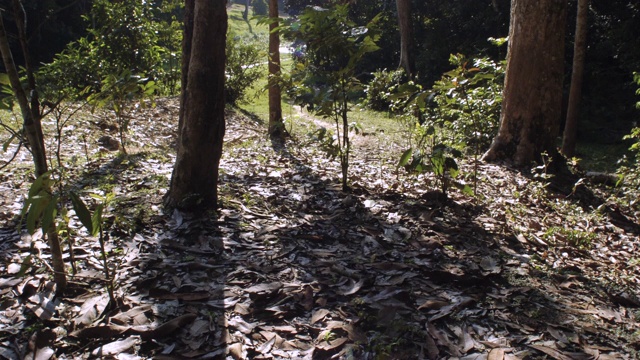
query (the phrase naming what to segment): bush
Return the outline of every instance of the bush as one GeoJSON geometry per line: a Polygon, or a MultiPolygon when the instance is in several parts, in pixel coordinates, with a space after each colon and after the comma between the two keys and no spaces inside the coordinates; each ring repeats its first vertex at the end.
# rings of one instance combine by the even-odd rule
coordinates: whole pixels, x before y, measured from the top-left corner
{"type": "Polygon", "coordinates": [[[102,79],[108,76],[119,74],[123,71],[129,71],[133,74],[143,74],[158,83],[169,92],[175,89],[179,71],[180,26],[176,20],[165,21],[158,19],[174,10],[169,7],[158,12],[151,2],[94,0],[90,15],[84,16],[88,26],[88,35],[75,42],[68,44],[64,51],[56,55],[52,62],[42,67],[40,73],[41,81],[53,82],[52,86],[75,96],[82,96],[88,93],[84,90],[89,87],[89,93],[100,91],[102,79]],[[165,80],[171,83],[164,84],[165,80]]]}
{"type": "Polygon", "coordinates": [[[379,70],[373,73],[374,77],[365,88],[366,98],[364,102],[364,105],[373,110],[379,111],[388,110],[391,104],[391,100],[390,97],[392,89],[406,79],[405,73],[403,69],[392,71],[385,70],[379,70]]]}
{"type": "Polygon", "coordinates": [[[501,108],[504,77],[504,64],[495,62],[487,58],[468,60],[463,56],[459,54],[450,56],[450,61],[456,68],[444,74],[440,80],[436,81],[432,89],[435,106],[429,107],[425,115],[428,121],[443,128],[449,137],[452,144],[460,148],[471,148],[478,152],[487,149],[498,130],[501,108]]]}
{"type": "Polygon", "coordinates": [[[240,103],[246,101],[247,91],[251,89],[252,85],[261,77],[263,70],[260,64],[266,60],[266,54],[261,50],[266,40],[261,40],[246,36],[234,36],[230,33],[227,37],[226,51],[227,55],[225,93],[227,103],[232,104],[240,103]]]}
{"type": "Polygon", "coordinates": [[[267,0],[253,0],[253,11],[254,15],[268,15],[268,5],[267,0]]]}

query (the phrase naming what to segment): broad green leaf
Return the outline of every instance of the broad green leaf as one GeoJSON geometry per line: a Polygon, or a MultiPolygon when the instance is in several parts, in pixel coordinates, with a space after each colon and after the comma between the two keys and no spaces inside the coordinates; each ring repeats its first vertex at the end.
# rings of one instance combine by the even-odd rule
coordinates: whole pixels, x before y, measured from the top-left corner
{"type": "Polygon", "coordinates": [[[48,205],[50,201],[50,196],[37,196],[32,198],[32,204],[29,210],[26,223],[29,234],[33,234],[36,229],[38,221],[41,220],[44,211],[48,205]]]}
{"type": "Polygon", "coordinates": [[[91,218],[91,219],[93,230],[91,233],[92,236],[96,236],[99,234],[102,227],[102,214],[104,206],[104,204],[99,204],[96,208],[91,218]]]}
{"type": "Polygon", "coordinates": [[[28,197],[31,198],[35,197],[35,196],[41,192],[41,190],[49,184],[48,180],[51,173],[50,172],[46,172],[37,178],[32,184],[28,193],[28,197]]]}
{"type": "Polygon", "coordinates": [[[54,195],[50,200],[42,215],[41,224],[42,222],[41,228],[42,226],[43,233],[46,233],[53,224],[57,215],[57,207],[58,197],[54,195]]]}
{"type": "Polygon", "coordinates": [[[85,204],[79,196],[74,192],[69,193],[72,203],[73,207],[79,219],[88,232],[93,235],[94,231],[92,219],[91,215],[88,209],[85,204]]]}
{"type": "Polygon", "coordinates": [[[401,156],[398,164],[397,167],[402,167],[408,164],[409,160],[410,160],[413,153],[413,148],[408,148],[410,149],[405,150],[401,156]]]}

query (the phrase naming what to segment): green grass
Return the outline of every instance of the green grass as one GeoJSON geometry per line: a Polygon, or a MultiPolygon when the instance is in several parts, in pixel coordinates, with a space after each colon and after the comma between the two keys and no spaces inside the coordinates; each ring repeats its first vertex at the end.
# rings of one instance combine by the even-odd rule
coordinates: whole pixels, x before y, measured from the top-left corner
{"type": "Polygon", "coordinates": [[[241,17],[244,10],[244,6],[239,4],[233,4],[231,7],[227,8],[228,18],[228,32],[235,35],[244,35],[251,34],[258,38],[259,37],[266,38],[268,35],[268,25],[258,25],[257,21],[253,16],[252,11],[250,8],[248,20],[246,21],[241,17]]]}
{"type": "Polygon", "coordinates": [[[630,154],[629,148],[630,144],[625,142],[626,143],[609,144],[587,143],[578,143],[576,149],[577,157],[581,159],[580,166],[583,170],[610,173],[615,173],[619,167],[618,160],[622,158],[625,155],[629,156],[630,154]]]}

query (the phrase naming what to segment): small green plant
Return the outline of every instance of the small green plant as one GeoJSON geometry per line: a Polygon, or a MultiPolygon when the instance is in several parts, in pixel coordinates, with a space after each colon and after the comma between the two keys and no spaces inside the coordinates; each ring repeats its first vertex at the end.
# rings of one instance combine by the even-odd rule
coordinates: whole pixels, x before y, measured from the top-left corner
{"type": "Polygon", "coordinates": [[[572,229],[557,227],[550,227],[545,233],[543,237],[548,241],[555,243],[562,242],[566,243],[580,249],[590,249],[594,240],[598,237],[596,234],[576,229],[572,229]]]}
{"type": "Polygon", "coordinates": [[[152,98],[157,88],[155,82],[137,75],[133,75],[130,70],[125,70],[119,74],[108,74],[102,81],[102,85],[99,92],[91,94],[88,98],[88,102],[95,108],[109,108],[115,115],[118,128],[122,152],[126,155],[126,136],[128,132],[131,118],[130,114],[134,107],[139,106],[144,107],[146,103],[145,100],[152,98]]]}
{"type": "Polygon", "coordinates": [[[379,17],[375,18],[365,26],[356,26],[348,17],[348,5],[337,5],[331,9],[307,8],[300,16],[297,24],[284,29],[288,36],[306,44],[306,53],[295,62],[290,79],[289,94],[299,104],[305,106],[316,114],[333,121],[335,125],[335,143],[330,148],[332,152],[337,152],[337,156],[340,160],[343,190],[348,191],[348,172],[351,148],[350,131],[354,128],[349,120],[350,96],[354,93],[362,90],[362,85],[356,77],[356,67],[366,54],[378,50],[376,42],[379,37],[375,28],[379,17]]]}
{"type": "MultiPolygon", "coordinates": [[[[31,235],[40,227],[45,234],[54,228],[56,233],[64,235],[68,241],[72,264],[75,273],[75,264],[72,236],[68,224],[70,219],[66,210],[63,205],[65,198],[52,192],[54,181],[51,177],[51,172],[47,172],[38,178],[32,183],[22,210],[22,220],[25,220],[27,230],[31,235]]],[[[114,198],[113,193],[103,196],[94,194],[90,195],[100,202],[92,214],[77,193],[70,191],[67,195],[70,199],[77,217],[88,232],[90,236],[98,236],[101,252],[107,289],[112,305],[116,305],[114,292],[115,286],[114,277],[109,267],[105,244],[109,237],[104,231],[104,222],[103,213],[105,208],[114,198]]]]}
{"type": "Polygon", "coordinates": [[[93,213],[90,212],[84,202],[76,192],[69,193],[73,206],[75,212],[82,224],[91,236],[96,237],[97,235],[100,244],[101,258],[103,262],[103,268],[107,290],[109,297],[111,306],[116,306],[115,289],[115,275],[110,270],[105,244],[110,239],[104,230],[104,223],[103,212],[107,205],[114,199],[115,196],[112,192],[104,196],[96,194],[91,194],[91,197],[99,201],[93,213]]]}

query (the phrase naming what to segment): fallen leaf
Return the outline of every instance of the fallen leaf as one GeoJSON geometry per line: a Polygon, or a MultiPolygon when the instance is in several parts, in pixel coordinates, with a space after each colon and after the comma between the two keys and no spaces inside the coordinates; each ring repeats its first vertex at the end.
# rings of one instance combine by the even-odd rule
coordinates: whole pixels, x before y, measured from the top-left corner
{"type": "Polygon", "coordinates": [[[116,341],[106,344],[95,349],[91,353],[90,355],[100,357],[116,355],[125,352],[136,345],[140,344],[141,340],[139,336],[132,336],[122,340],[116,341]]]}
{"type": "Polygon", "coordinates": [[[326,309],[319,309],[312,314],[311,318],[311,322],[310,322],[312,325],[321,320],[330,313],[330,311],[326,309]]]}
{"type": "Polygon", "coordinates": [[[505,349],[503,348],[494,348],[493,350],[492,348],[487,357],[487,360],[503,360],[505,356],[505,349]]]}
{"type": "Polygon", "coordinates": [[[544,353],[545,354],[550,356],[554,359],[559,360],[573,360],[572,358],[564,354],[558,350],[548,347],[540,345],[527,345],[530,347],[544,353]]]}

